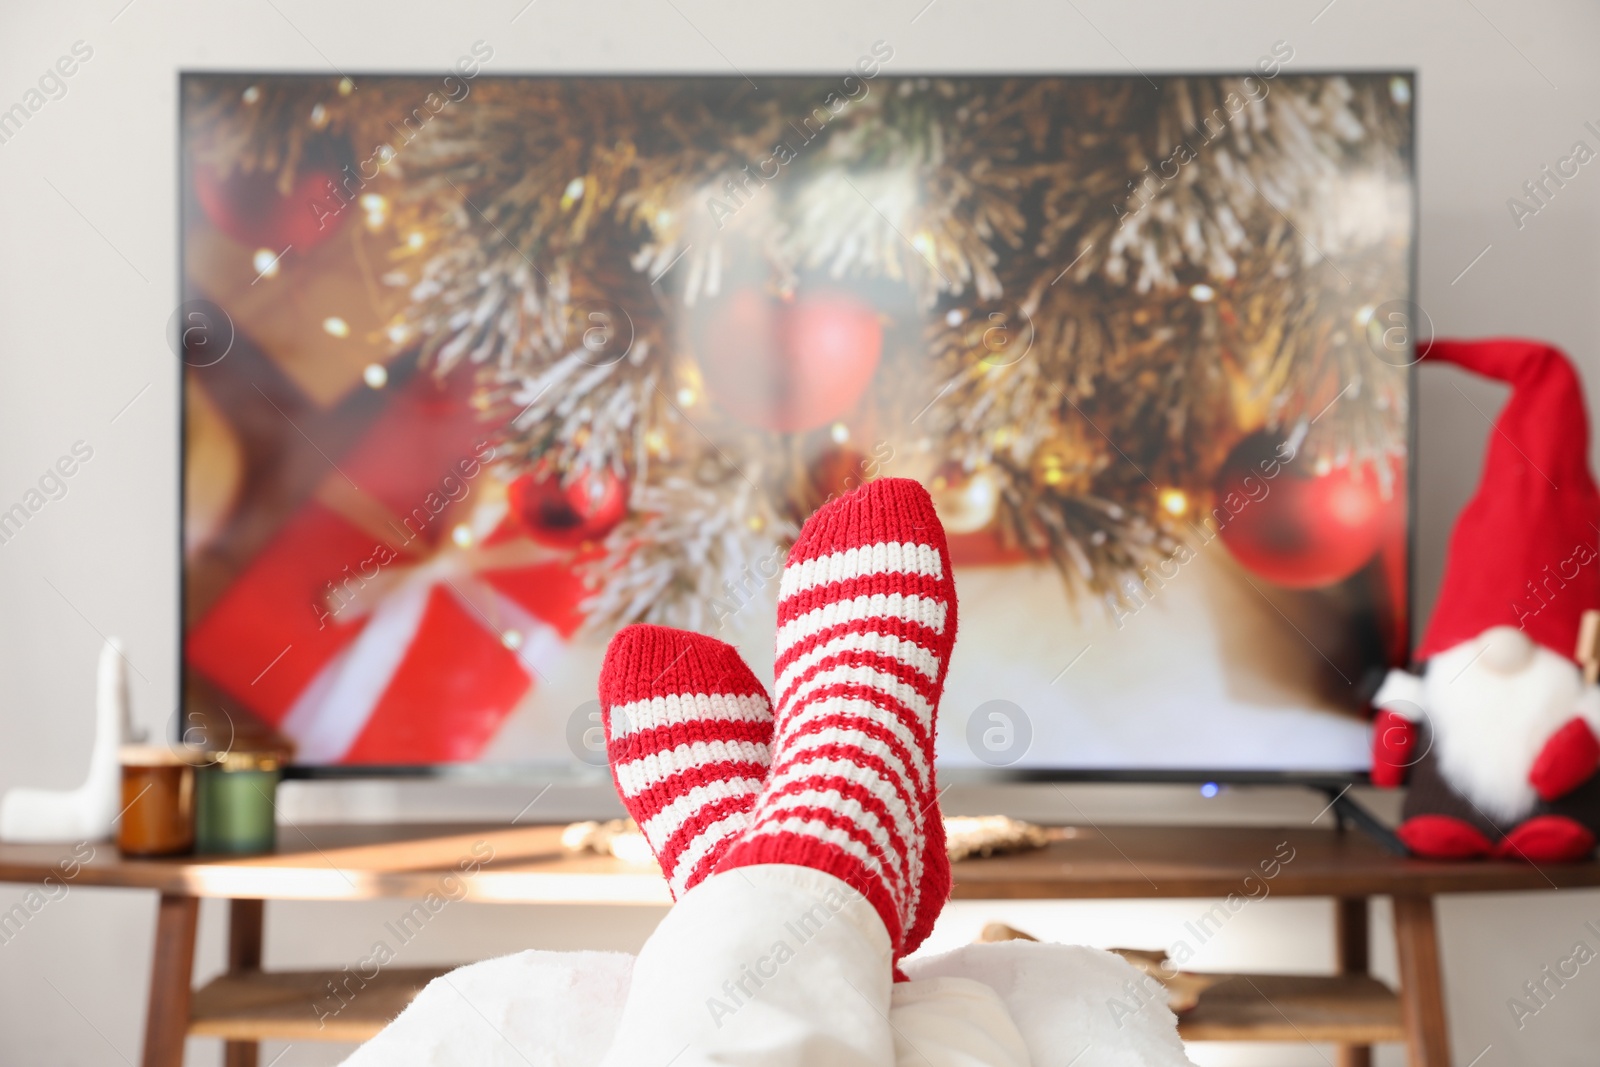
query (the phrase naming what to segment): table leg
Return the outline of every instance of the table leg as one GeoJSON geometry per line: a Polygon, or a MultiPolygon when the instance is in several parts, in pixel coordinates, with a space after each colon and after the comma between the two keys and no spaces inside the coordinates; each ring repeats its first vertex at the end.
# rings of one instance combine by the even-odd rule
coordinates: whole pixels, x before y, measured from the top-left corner
{"type": "MultiPolygon", "coordinates": [[[[1369,908],[1367,898],[1337,898],[1335,902],[1335,936],[1336,966],[1338,974],[1365,975],[1369,973],[1369,908]]],[[[1372,1053],[1370,1045],[1340,1045],[1337,1052],[1338,1067],[1372,1067],[1372,1053]]]]}
{"type": "Polygon", "coordinates": [[[193,962],[199,906],[198,897],[162,893],[159,899],[156,931],[142,1063],[144,1067],[181,1067],[184,1055],[184,1044],[189,1022],[193,962]]]}
{"type": "Polygon", "coordinates": [[[1403,1020],[1407,1036],[1409,1067],[1449,1067],[1450,1053],[1433,899],[1428,896],[1394,896],[1393,901],[1401,985],[1400,994],[1403,1020]]]}
{"type": "MultiPolygon", "coordinates": [[[[259,899],[233,899],[229,903],[228,973],[259,971],[261,967],[264,911],[264,901],[259,899]]],[[[226,1041],[224,1045],[224,1067],[259,1067],[259,1043],[255,1041],[226,1041]]]]}

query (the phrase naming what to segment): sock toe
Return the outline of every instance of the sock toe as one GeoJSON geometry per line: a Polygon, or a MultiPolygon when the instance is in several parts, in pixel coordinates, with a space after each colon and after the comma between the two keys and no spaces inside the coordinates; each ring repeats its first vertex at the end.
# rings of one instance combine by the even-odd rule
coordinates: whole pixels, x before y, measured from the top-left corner
{"type": "Polygon", "coordinates": [[[931,497],[921,483],[905,478],[885,478],[872,481],[827,503],[807,520],[788,557],[791,564],[882,542],[886,539],[904,539],[914,543],[944,545],[945,536],[931,497]]]}

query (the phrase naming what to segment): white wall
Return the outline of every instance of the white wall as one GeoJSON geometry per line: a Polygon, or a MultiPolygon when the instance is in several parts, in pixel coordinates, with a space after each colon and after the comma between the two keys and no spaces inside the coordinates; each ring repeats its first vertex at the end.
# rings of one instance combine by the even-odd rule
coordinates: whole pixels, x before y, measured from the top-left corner
{"type": "MultiPolygon", "coordinates": [[[[175,302],[174,135],[178,67],[439,70],[479,37],[495,46],[494,70],[841,70],[875,38],[893,42],[896,70],[1005,72],[1245,67],[1281,38],[1295,47],[1294,69],[1408,65],[1420,68],[1421,301],[1442,333],[1539,335],[1567,347],[1597,388],[1600,171],[1589,167],[1519,233],[1504,202],[1580,137],[1584,120],[1600,120],[1600,12],[1584,0],[1405,4],[1389,0],[1193,3],[845,2],[778,5],[707,0],[636,0],[604,6],[567,0],[362,4],[280,0],[223,5],[181,0],[0,5],[0,108],[8,107],[78,39],[95,54],[0,153],[0,504],[9,505],[77,439],[94,447],[93,461],[0,554],[0,784],[71,785],[86,753],[94,658],[102,633],[126,639],[140,719],[156,727],[175,701],[176,375],[163,330],[175,302]]],[[[98,1064],[137,1060],[154,903],[150,896],[75,888],[0,949],[0,1063],[98,1064]]],[[[1450,900],[1441,907],[1452,1026],[1458,1064],[1593,1064],[1600,1034],[1600,977],[1586,971],[1519,1033],[1505,1001],[1600,919],[1600,893],[1450,900]]],[[[1494,388],[1437,369],[1423,375],[1421,471],[1423,608],[1430,604],[1450,521],[1475,479],[1490,415],[1502,398],[1494,388]]],[[[413,961],[466,959],[524,947],[634,947],[648,933],[654,913],[458,906],[428,928],[413,961]]],[[[1196,903],[952,906],[938,939],[961,941],[985,918],[1009,918],[1042,934],[1098,943],[1164,944],[1198,906],[1196,903]]],[[[1244,912],[1213,945],[1206,965],[1327,966],[1331,959],[1324,904],[1269,901],[1244,912]]],[[[356,960],[396,905],[276,905],[269,910],[268,963],[279,967],[356,960]]],[[[473,810],[510,816],[526,801],[514,789],[457,794],[367,786],[340,800],[371,812],[473,810]]],[[[1076,789],[1072,798],[1096,821],[1193,817],[1200,802],[1189,790],[1076,789]]],[[[1241,791],[1197,809],[1200,817],[1310,819],[1320,805],[1304,795],[1241,791]]],[[[1305,1047],[1197,1052],[1206,1063],[1322,1064],[1327,1051],[1305,1047]]],[[[960,807],[1014,806],[1040,817],[1072,818],[1052,792],[961,797],[960,807]]],[[[200,953],[207,972],[221,965],[220,908],[205,909],[200,953]]],[[[284,1051],[279,1066],[335,1062],[335,1049],[301,1045],[284,1051]]],[[[191,1063],[216,1063],[216,1044],[194,1041],[191,1063]]],[[[1381,924],[1378,963],[1390,970],[1393,958],[1381,924]]],[[[323,807],[324,797],[300,796],[300,810],[323,807]]],[[[22,895],[0,886],[0,910],[22,895]]]]}

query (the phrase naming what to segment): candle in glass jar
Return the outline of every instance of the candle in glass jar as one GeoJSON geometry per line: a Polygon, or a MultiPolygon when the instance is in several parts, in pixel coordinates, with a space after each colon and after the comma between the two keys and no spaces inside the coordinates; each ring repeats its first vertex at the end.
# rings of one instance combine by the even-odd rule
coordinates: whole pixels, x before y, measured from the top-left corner
{"type": "Polygon", "coordinates": [[[280,754],[275,752],[229,752],[218,755],[197,772],[197,848],[203,853],[257,853],[270,851],[275,846],[275,790],[281,776],[280,754]]]}
{"type": "Polygon", "coordinates": [[[164,746],[123,746],[119,754],[122,767],[122,810],[117,829],[117,846],[123,854],[133,856],[157,856],[182,854],[190,851],[194,843],[194,770],[182,752],[164,746]]]}

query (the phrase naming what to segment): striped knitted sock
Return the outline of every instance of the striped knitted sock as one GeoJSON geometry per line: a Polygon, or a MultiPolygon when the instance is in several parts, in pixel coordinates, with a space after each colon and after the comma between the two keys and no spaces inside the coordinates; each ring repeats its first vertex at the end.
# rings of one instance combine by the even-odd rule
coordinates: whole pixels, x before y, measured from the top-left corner
{"type": "Polygon", "coordinates": [[[831,873],[855,887],[876,906],[899,958],[923,941],[949,894],[950,878],[934,773],[935,718],[956,631],[956,600],[945,536],[927,492],[912,480],[883,478],[827,504],[809,519],[789,555],[780,590],[777,643],[777,725],[772,772],[746,830],[716,868],[721,871],[762,863],[798,864],[831,873]]]}
{"type": "Polygon", "coordinates": [[[766,691],[731,645],[703,635],[652,625],[632,625],[618,632],[609,645],[599,681],[608,759],[623,805],[644,832],[676,899],[705,878],[714,868],[735,835],[747,827],[756,796],[769,772],[773,719],[766,691]]]}

